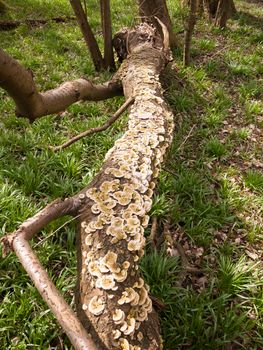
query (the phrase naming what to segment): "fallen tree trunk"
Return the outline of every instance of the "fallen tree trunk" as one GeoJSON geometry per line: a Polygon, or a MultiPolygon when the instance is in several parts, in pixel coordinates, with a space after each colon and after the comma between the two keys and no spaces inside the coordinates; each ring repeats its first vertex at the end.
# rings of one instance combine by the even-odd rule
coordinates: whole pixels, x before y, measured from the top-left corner
{"type": "MultiPolygon", "coordinates": [[[[134,102],[130,110],[128,129],[107,154],[101,169],[87,188],[77,195],[48,208],[28,222],[12,235],[3,239],[4,243],[11,249],[19,249],[20,235],[23,234],[25,239],[29,239],[49,222],[55,218],[67,214],[76,215],[79,229],[77,236],[78,264],[78,280],[77,307],[78,317],[84,327],[91,335],[99,349],[113,349],[148,350],[161,349],[161,339],[157,315],[152,306],[152,302],[149,296],[149,288],[141,277],[139,266],[139,261],[143,254],[145,245],[144,230],[148,224],[148,213],[151,208],[153,192],[162,162],[172,139],[174,125],[173,116],[163,98],[163,93],[159,79],[159,75],[171,57],[168,47],[169,34],[164,33],[164,43],[154,28],[145,23],[133,30],[122,31],[115,39],[115,43],[123,47],[119,50],[126,58],[119,69],[115,78],[121,82],[126,100],[132,99],[134,102]]],[[[37,288],[51,306],[56,302],[48,294],[54,287],[50,286],[42,270],[32,266],[32,275],[37,275],[46,282],[39,287],[37,282],[37,288]]],[[[23,243],[24,254],[19,254],[19,259],[29,272],[31,268],[29,260],[23,257],[32,256],[32,251],[23,243]]],[[[70,326],[62,325],[68,336],[70,326]]],[[[77,344],[76,349],[89,349],[88,345],[83,347],[77,344]]],[[[88,336],[84,334],[83,342],[89,343],[88,336]]],[[[79,334],[83,333],[79,327],[79,334]]],[[[90,348],[94,348],[92,343],[90,348]]]]}
{"type": "Polygon", "coordinates": [[[159,74],[166,62],[165,53],[153,47],[154,37],[151,26],[143,25],[136,30],[127,32],[130,56],[126,59],[119,71],[126,99],[133,97],[134,103],[130,110],[128,130],[107,154],[102,169],[94,179],[86,192],[88,202],[81,211],[81,217],[78,219],[81,231],[78,244],[78,269],[79,273],[78,290],[78,308],[79,316],[85,326],[89,320],[107,349],[121,348],[128,349],[131,345],[137,349],[160,349],[160,338],[156,315],[152,309],[152,304],[148,294],[148,288],[141,279],[138,262],[144,251],[145,238],[143,234],[148,222],[147,214],[151,207],[153,191],[163,157],[172,139],[173,125],[173,117],[163,99],[161,86],[159,80],[159,74]]]}

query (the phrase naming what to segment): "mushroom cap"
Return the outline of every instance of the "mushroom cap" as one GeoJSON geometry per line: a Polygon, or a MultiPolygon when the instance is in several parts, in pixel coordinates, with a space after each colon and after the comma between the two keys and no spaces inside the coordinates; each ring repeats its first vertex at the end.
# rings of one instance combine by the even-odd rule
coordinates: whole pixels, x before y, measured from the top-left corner
{"type": "Polygon", "coordinates": [[[101,273],[99,269],[99,265],[97,261],[95,260],[91,261],[88,265],[88,272],[93,276],[101,277],[101,273]]]}
{"type": "Polygon", "coordinates": [[[85,239],[85,243],[87,246],[91,246],[93,243],[93,235],[92,234],[88,234],[85,239]]]}
{"type": "Polygon", "coordinates": [[[123,269],[128,269],[130,266],[130,262],[128,261],[124,261],[122,265],[123,269]]]}
{"type": "Polygon", "coordinates": [[[90,301],[88,307],[89,312],[96,316],[100,315],[103,311],[105,307],[105,303],[104,299],[99,297],[100,296],[94,296],[90,301]]]}
{"type": "Polygon", "coordinates": [[[138,280],[138,281],[135,282],[133,286],[133,288],[142,288],[144,285],[144,281],[140,276],[138,280]]]}
{"type": "Polygon", "coordinates": [[[129,303],[134,300],[137,294],[133,288],[127,287],[129,288],[125,288],[125,290],[122,294],[121,298],[118,300],[118,304],[121,305],[127,303],[129,303]]]}
{"type": "Polygon", "coordinates": [[[123,338],[120,338],[119,345],[120,345],[120,349],[124,350],[128,350],[130,349],[130,345],[127,339],[123,338]]]}
{"type": "Polygon", "coordinates": [[[148,312],[146,310],[142,309],[138,312],[136,319],[136,320],[141,322],[145,321],[148,317],[148,312]]]}
{"type": "Polygon", "coordinates": [[[105,290],[109,290],[114,288],[115,284],[114,277],[111,275],[105,275],[103,276],[99,279],[96,281],[96,285],[97,287],[97,283],[99,280],[98,286],[101,286],[98,288],[101,288],[105,290]]]}
{"type": "Polygon", "coordinates": [[[133,333],[135,330],[135,326],[136,322],[135,318],[130,318],[129,320],[128,318],[127,324],[128,322],[128,326],[127,328],[124,332],[125,335],[129,335],[133,333]]]}
{"type": "Polygon", "coordinates": [[[143,286],[140,290],[140,294],[139,305],[141,305],[145,304],[147,297],[148,299],[148,293],[147,291],[143,286]]]}
{"type": "Polygon", "coordinates": [[[136,293],[135,297],[131,303],[131,306],[134,306],[138,305],[140,297],[140,295],[136,292],[134,293],[136,293]]]}
{"type": "Polygon", "coordinates": [[[113,273],[113,275],[114,279],[118,282],[122,282],[125,281],[128,275],[127,271],[128,270],[124,269],[118,272],[113,273]]]}
{"type": "Polygon", "coordinates": [[[130,242],[129,240],[127,247],[129,251],[135,251],[140,249],[141,247],[141,245],[140,241],[132,240],[130,242]]]}
{"type": "Polygon", "coordinates": [[[123,322],[125,317],[125,315],[124,311],[120,309],[116,309],[113,314],[113,322],[114,320],[115,324],[119,324],[123,322]]]}
{"type": "Polygon", "coordinates": [[[119,330],[113,330],[113,337],[116,341],[117,338],[118,340],[121,335],[121,331],[119,330]]]}
{"type": "Polygon", "coordinates": [[[143,338],[143,333],[142,332],[138,332],[137,337],[137,338],[140,342],[143,338]]]}
{"type": "Polygon", "coordinates": [[[117,261],[118,255],[115,253],[111,251],[109,251],[101,260],[101,265],[105,265],[111,272],[116,273],[120,272],[120,268],[117,263],[117,261]]]}

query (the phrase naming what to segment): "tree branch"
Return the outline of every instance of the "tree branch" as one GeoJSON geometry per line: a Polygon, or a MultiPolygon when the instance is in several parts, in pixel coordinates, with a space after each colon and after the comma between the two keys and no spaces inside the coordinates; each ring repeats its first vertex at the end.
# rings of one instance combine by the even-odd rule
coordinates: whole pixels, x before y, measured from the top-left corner
{"type": "Polygon", "coordinates": [[[27,117],[30,121],[34,121],[35,119],[49,114],[53,114],[64,110],[69,106],[74,103],[81,100],[88,100],[97,101],[107,99],[122,94],[121,84],[116,79],[103,84],[94,85],[88,80],[84,78],[66,82],[56,88],[43,93],[39,93],[33,79],[31,71],[25,68],[17,61],[0,49],[0,86],[8,92],[8,93],[13,99],[16,105],[16,112],[17,116],[27,117]]]}
{"type": "Polygon", "coordinates": [[[28,274],[44,300],[52,311],[76,350],[98,350],[91,338],[87,333],[85,329],[72,310],[65,301],[51,280],[34,252],[28,242],[31,238],[50,222],[62,216],[74,214],[79,207],[83,204],[84,196],[80,194],[71,198],[64,200],[56,200],[47,206],[41,211],[21,225],[18,230],[11,234],[2,238],[1,241],[4,246],[3,251],[4,255],[10,250],[14,250],[18,258],[28,274]]]}
{"type": "Polygon", "coordinates": [[[100,132],[105,130],[116,121],[129,106],[133,103],[134,99],[131,97],[120,107],[114,115],[107,120],[107,122],[102,125],[101,126],[89,129],[81,133],[70,139],[61,145],[56,147],[50,146],[49,148],[54,151],[54,152],[59,151],[67,147],[81,139],[92,134],[100,132]]]}

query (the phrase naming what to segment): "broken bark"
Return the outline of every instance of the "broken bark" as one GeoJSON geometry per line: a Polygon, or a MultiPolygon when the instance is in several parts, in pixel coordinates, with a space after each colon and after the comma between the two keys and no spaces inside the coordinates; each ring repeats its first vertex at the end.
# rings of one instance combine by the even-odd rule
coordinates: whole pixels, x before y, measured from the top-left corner
{"type": "Polygon", "coordinates": [[[197,0],[190,0],[189,10],[189,14],[185,24],[185,37],[184,46],[183,59],[183,63],[185,67],[189,65],[190,61],[190,49],[192,37],[196,21],[197,5],[197,0]]]}
{"type": "Polygon", "coordinates": [[[27,117],[30,121],[34,121],[37,118],[50,114],[57,113],[64,110],[69,106],[74,103],[81,100],[85,101],[88,100],[97,101],[107,99],[122,94],[122,89],[120,84],[116,79],[103,84],[93,85],[89,80],[82,78],[73,81],[69,81],[54,89],[41,93],[38,92],[32,76],[32,72],[20,65],[18,61],[15,60],[1,49],[0,50],[0,86],[7,91],[16,103],[16,116],[27,117]]]}
{"type": "MultiPolygon", "coordinates": [[[[135,29],[126,31],[126,40],[128,56],[121,66],[116,76],[121,82],[126,100],[133,99],[134,103],[130,109],[128,129],[107,154],[101,169],[89,186],[80,193],[67,201],[68,206],[63,201],[58,203],[59,208],[46,217],[47,211],[38,214],[29,222],[28,239],[48,222],[62,215],[69,214],[76,215],[79,229],[77,236],[78,264],[78,279],[77,308],[79,319],[86,330],[90,333],[100,349],[116,349],[153,350],[161,348],[161,339],[157,316],[153,309],[148,287],[140,276],[139,260],[144,253],[145,238],[144,231],[148,224],[148,213],[151,207],[153,192],[163,159],[172,139],[174,125],[173,116],[163,98],[163,92],[159,79],[159,75],[171,57],[167,48],[154,28],[145,23],[135,29]]],[[[22,244],[16,245],[25,230],[26,223],[16,233],[4,239],[19,254],[19,258],[26,265],[34,263],[33,271],[27,270],[34,280],[39,270],[46,283],[37,287],[47,302],[55,286],[50,286],[40,266],[33,260],[28,260],[29,245],[25,247],[26,254],[19,253],[22,244]]],[[[62,327],[67,330],[71,327],[67,319],[63,319],[67,324],[62,327]]],[[[53,298],[51,304],[55,304],[53,298]]]]}
{"type": "Polygon", "coordinates": [[[162,29],[155,17],[158,17],[165,25],[168,30],[169,34],[170,42],[170,47],[173,48],[180,46],[176,35],[173,31],[172,26],[172,22],[168,10],[166,3],[166,0],[138,0],[139,8],[139,14],[141,17],[142,22],[152,23],[158,30],[161,36],[163,34],[162,29]]]}
{"type": "Polygon", "coordinates": [[[70,0],[71,5],[74,11],[77,21],[79,25],[85,41],[91,55],[94,66],[97,71],[100,71],[105,68],[104,60],[103,59],[98,45],[96,40],[86,16],[82,6],[80,0],[70,0]]]}

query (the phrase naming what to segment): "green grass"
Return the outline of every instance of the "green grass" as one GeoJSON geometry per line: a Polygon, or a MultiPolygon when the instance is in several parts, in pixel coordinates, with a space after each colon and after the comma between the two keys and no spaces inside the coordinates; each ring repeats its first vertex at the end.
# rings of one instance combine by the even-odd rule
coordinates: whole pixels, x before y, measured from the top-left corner
{"type": "MultiPolygon", "coordinates": [[[[175,60],[165,79],[166,96],[175,114],[176,129],[173,143],[158,181],[150,215],[157,217],[159,240],[155,250],[147,248],[141,264],[141,270],[154,296],[164,303],[165,308],[159,311],[165,350],[183,349],[263,349],[263,277],[262,273],[263,237],[263,187],[262,164],[263,155],[262,110],[263,85],[262,66],[262,34],[263,8],[260,3],[236,0],[240,12],[235,20],[230,20],[227,30],[216,30],[199,19],[193,41],[191,66],[185,69],[181,61],[182,53],[180,49],[174,51],[175,60]],[[199,271],[193,274],[186,270],[176,246],[172,249],[173,256],[168,255],[162,234],[167,224],[172,238],[182,246],[189,263],[199,271]]],[[[48,149],[48,145],[58,145],[70,137],[86,129],[103,123],[124,102],[121,97],[98,103],[84,103],[72,105],[63,115],[43,117],[31,125],[25,118],[18,119],[14,113],[14,104],[4,91],[0,89],[0,236],[16,230],[18,225],[56,198],[72,195],[89,183],[99,169],[107,151],[126,129],[127,116],[123,117],[105,132],[83,139],[62,152],[54,153],[48,149]]],[[[25,24],[10,32],[0,32],[1,47],[34,72],[34,78],[40,90],[51,89],[64,81],[85,75],[100,83],[110,78],[109,72],[97,74],[94,70],[78,27],[74,21],[59,24],[52,22],[40,27],[30,28],[25,24]]],[[[0,259],[0,350],[52,349],[73,348],[13,254],[0,259]]],[[[76,275],[75,227],[66,217],[48,225],[33,242],[41,261],[47,267],[51,277],[73,307],[76,275]]],[[[3,18],[21,19],[30,18],[50,18],[56,16],[73,16],[72,11],[67,0],[31,1],[9,0],[10,10],[3,18]]],[[[131,26],[138,21],[134,16],[137,10],[133,2],[116,0],[112,4],[113,30],[117,30],[124,26],[131,26]]],[[[89,2],[91,24],[101,46],[102,40],[99,19],[99,2],[89,2]]],[[[182,10],[178,1],[167,1],[175,30],[182,31],[182,10]]]]}

